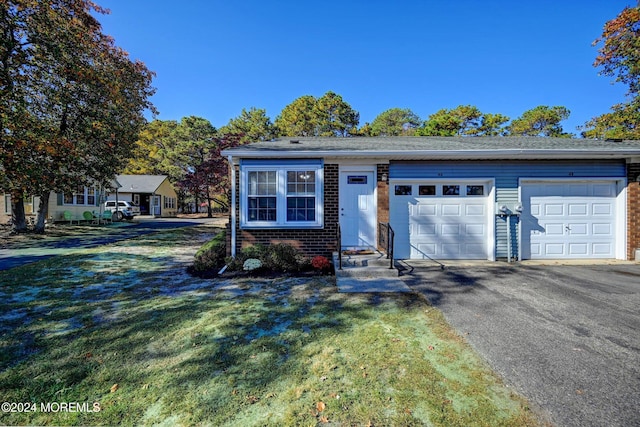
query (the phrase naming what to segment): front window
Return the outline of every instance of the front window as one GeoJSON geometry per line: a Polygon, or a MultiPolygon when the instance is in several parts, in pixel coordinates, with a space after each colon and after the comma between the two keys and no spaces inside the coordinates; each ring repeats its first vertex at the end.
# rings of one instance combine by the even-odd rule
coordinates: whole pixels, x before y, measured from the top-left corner
{"type": "Polygon", "coordinates": [[[292,164],[288,166],[269,166],[261,167],[257,165],[244,167],[241,176],[243,183],[241,193],[246,195],[241,198],[242,217],[241,224],[246,227],[322,227],[322,168],[319,162],[312,165],[292,164]]]}
{"type": "Polygon", "coordinates": [[[63,203],[66,205],[76,205],[95,206],[96,202],[96,192],[95,187],[87,187],[80,185],[74,189],[73,193],[63,193],[63,203]]]}
{"type": "Polygon", "coordinates": [[[277,188],[276,171],[254,171],[249,172],[248,211],[248,221],[276,221],[277,197],[277,188]]]}
{"type": "Polygon", "coordinates": [[[287,171],[287,221],[315,221],[315,171],[310,170],[306,171],[287,171]]]}

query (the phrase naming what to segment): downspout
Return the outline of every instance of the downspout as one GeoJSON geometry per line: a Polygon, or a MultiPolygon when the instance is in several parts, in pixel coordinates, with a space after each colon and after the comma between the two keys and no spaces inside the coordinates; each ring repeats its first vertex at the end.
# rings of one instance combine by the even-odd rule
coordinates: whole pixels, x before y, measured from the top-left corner
{"type": "Polygon", "coordinates": [[[232,161],[232,157],[230,154],[227,158],[229,166],[231,169],[231,218],[231,255],[234,259],[236,256],[236,220],[237,222],[236,213],[236,175],[235,168],[232,161]]]}

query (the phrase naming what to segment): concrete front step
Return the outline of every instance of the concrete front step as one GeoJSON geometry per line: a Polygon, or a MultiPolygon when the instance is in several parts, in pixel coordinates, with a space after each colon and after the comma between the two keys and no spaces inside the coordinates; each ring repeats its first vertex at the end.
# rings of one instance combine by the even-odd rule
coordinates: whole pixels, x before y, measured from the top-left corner
{"type": "Polygon", "coordinates": [[[380,253],[368,255],[342,255],[342,270],[339,269],[338,252],[333,252],[333,260],[335,268],[335,272],[336,276],[360,278],[373,278],[398,277],[399,274],[397,268],[389,268],[390,264],[390,260],[386,259],[386,256],[380,253]]]}

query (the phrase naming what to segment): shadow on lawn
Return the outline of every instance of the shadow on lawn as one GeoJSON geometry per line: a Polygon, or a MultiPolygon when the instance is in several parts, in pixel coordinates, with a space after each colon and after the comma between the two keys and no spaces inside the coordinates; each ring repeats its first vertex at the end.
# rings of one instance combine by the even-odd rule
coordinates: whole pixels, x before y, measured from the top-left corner
{"type": "MultiPolygon", "coordinates": [[[[309,347],[319,335],[347,333],[356,321],[368,316],[361,303],[382,305],[386,297],[372,295],[349,298],[335,293],[333,278],[315,278],[207,280],[194,279],[185,272],[183,258],[159,254],[160,245],[145,241],[150,250],[146,255],[130,255],[125,246],[114,252],[62,256],[42,262],[37,272],[27,266],[0,273],[3,349],[0,359],[0,387],[10,400],[35,399],[42,402],[68,400],[79,397],[104,403],[104,411],[126,411],[122,418],[135,423],[149,408],[149,394],[164,402],[161,413],[152,419],[159,422],[175,411],[191,415],[192,420],[217,423],[216,413],[230,414],[225,405],[240,408],[267,397],[272,384],[292,376],[302,378],[308,375],[309,347]],[[185,389],[201,389],[203,394],[192,402],[184,397],[185,389]],[[120,393],[108,392],[114,383],[119,383],[120,393]]],[[[80,414],[79,421],[92,423],[101,419],[80,414]]]]}

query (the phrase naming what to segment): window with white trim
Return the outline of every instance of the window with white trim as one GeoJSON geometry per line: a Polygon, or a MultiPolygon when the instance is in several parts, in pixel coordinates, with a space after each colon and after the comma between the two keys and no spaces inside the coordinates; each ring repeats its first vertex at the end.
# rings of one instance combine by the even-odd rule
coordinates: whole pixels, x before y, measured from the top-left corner
{"type": "Polygon", "coordinates": [[[73,193],[64,193],[63,198],[63,205],[73,205],[96,206],[96,192],[95,187],[87,187],[80,185],[76,187],[73,193]]]}
{"type": "Polygon", "coordinates": [[[164,208],[167,209],[175,209],[177,204],[176,202],[176,198],[165,196],[164,197],[164,208]]]}
{"type": "Polygon", "coordinates": [[[311,228],[323,226],[322,190],[323,186],[323,170],[321,165],[292,164],[284,166],[267,165],[263,166],[255,165],[242,167],[241,178],[241,226],[249,228],[269,227],[274,228],[298,227],[311,228]]]}

